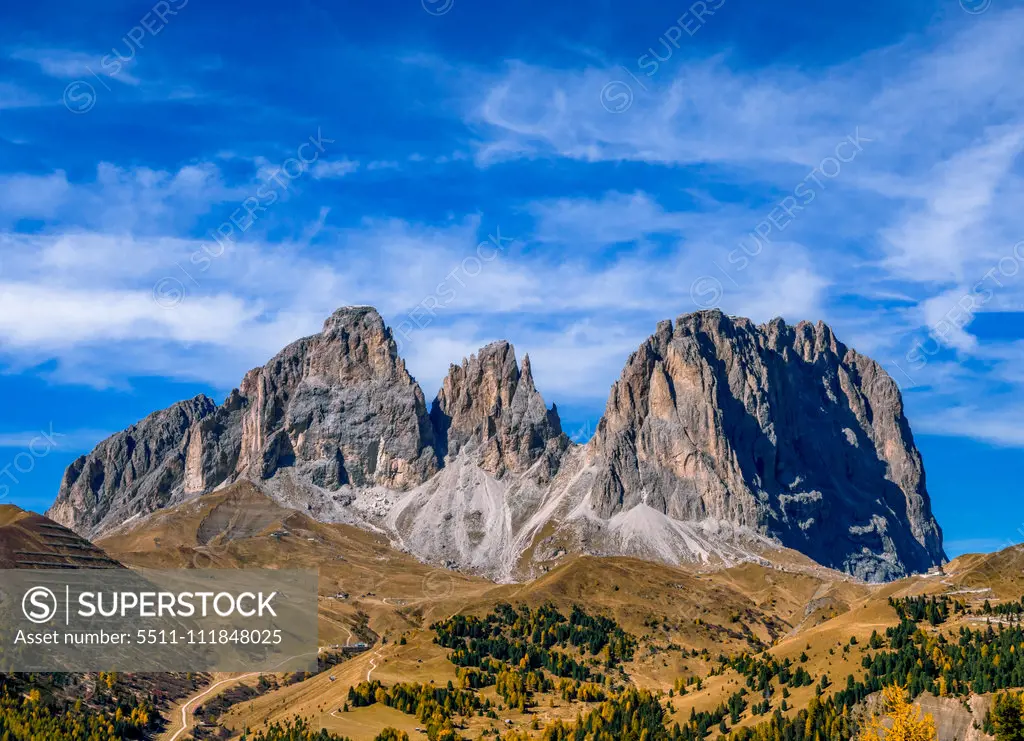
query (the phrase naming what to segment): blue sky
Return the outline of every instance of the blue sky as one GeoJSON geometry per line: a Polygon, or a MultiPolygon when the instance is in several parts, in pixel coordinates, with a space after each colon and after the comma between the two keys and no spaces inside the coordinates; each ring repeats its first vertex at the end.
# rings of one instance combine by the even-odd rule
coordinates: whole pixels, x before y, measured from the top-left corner
{"type": "Polygon", "coordinates": [[[843,341],[882,362],[901,386],[949,553],[996,548],[1024,540],[1022,388],[1024,131],[1024,5],[1003,0],[838,4],[712,0],[706,2],[482,3],[465,0],[390,0],[374,3],[109,2],[83,9],[45,0],[5,7],[0,44],[0,388],[0,496],[25,507],[46,508],[68,462],[106,435],[175,400],[203,392],[220,399],[253,367],[295,338],[314,332],[338,305],[371,303],[395,327],[410,368],[431,398],[449,364],[494,339],[506,338],[531,355],[540,391],[561,408],[568,432],[585,437],[627,355],[665,318],[712,305],[754,319],[827,320],[843,341]]]}

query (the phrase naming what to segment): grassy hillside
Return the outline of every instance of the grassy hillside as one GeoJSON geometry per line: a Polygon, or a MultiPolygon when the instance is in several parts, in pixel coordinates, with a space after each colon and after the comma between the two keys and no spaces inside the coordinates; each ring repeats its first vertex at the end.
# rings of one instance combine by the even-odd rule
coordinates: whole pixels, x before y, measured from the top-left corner
{"type": "MultiPolygon", "coordinates": [[[[421,563],[374,535],[348,526],[320,524],[302,513],[280,507],[252,485],[241,484],[155,514],[104,539],[99,545],[129,566],[316,568],[320,575],[320,641],[326,650],[365,641],[369,649],[303,681],[279,682],[277,687],[230,707],[217,722],[236,733],[305,718],[313,727],[357,741],[371,741],[386,726],[426,739],[424,719],[379,702],[352,707],[350,694],[380,685],[386,694],[397,686],[469,692],[490,709],[458,718],[453,733],[466,738],[517,732],[537,738],[550,723],[573,724],[602,704],[578,699],[549,671],[538,670],[551,686],[532,690],[526,710],[509,701],[507,681],[461,690],[466,671],[452,662],[452,650],[439,644],[438,625],[457,615],[484,619],[502,604],[533,614],[544,606],[568,616],[577,605],[591,615],[608,619],[635,639],[635,650],[612,670],[599,670],[594,658],[568,651],[567,656],[593,669],[607,705],[629,690],[650,691],[666,726],[708,723],[707,738],[718,738],[723,724],[731,734],[760,727],[772,717],[795,719],[810,706],[848,697],[849,682],[871,681],[865,662],[892,649],[885,632],[900,626],[900,616],[889,600],[922,595],[945,595],[965,608],[939,626],[925,626],[927,632],[952,638],[964,626],[979,627],[994,619],[983,607],[1010,603],[1024,594],[1020,549],[956,559],[941,575],[920,576],[885,585],[864,584],[783,549],[766,555],[765,561],[724,568],[674,567],[625,558],[565,557],[539,578],[527,584],[496,584],[421,563]],[[800,680],[771,678],[767,692],[750,690],[750,677],[737,669],[745,658],[797,672],[800,680]]],[[[964,716],[944,698],[929,698],[944,734],[955,735],[984,715],[985,704],[964,716]]]]}

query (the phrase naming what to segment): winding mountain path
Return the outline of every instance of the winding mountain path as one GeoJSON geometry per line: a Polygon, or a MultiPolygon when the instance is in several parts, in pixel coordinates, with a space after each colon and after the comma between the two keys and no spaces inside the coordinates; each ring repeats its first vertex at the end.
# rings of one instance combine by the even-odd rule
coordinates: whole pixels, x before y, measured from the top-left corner
{"type": "Polygon", "coordinates": [[[221,680],[194,694],[187,699],[181,707],[180,716],[180,728],[166,739],[166,741],[177,741],[178,738],[191,729],[191,721],[195,717],[190,712],[199,701],[212,694],[221,687],[230,684],[237,684],[251,677],[259,676],[262,672],[254,672],[221,680]]]}
{"type": "Polygon", "coordinates": [[[370,658],[370,662],[371,666],[367,673],[366,678],[367,682],[371,681],[372,672],[376,670],[378,666],[376,658],[380,653],[383,649],[383,645],[379,648],[378,648],[370,658]]]}
{"type": "MultiPolygon", "coordinates": [[[[165,733],[165,741],[176,741],[183,734],[191,730],[194,717],[190,711],[198,702],[226,685],[240,684],[244,680],[273,672],[259,671],[261,672],[252,672],[227,678],[216,682],[193,694],[182,704],[180,712],[180,727],[171,735],[171,731],[178,723],[168,729],[165,733]]],[[[294,659],[308,654],[301,654],[297,656],[288,657],[278,664],[276,668],[294,659]]],[[[318,647],[317,656],[324,651],[324,647],[318,647]]]]}

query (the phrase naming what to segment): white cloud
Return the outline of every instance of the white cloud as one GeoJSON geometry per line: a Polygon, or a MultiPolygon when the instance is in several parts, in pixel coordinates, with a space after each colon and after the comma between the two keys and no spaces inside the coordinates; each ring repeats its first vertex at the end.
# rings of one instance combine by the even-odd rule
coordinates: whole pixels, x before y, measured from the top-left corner
{"type": "Polygon", "coordinates": [[[101,75],[135,87],[141,81],[124,69],[131,64],[131,60],[110,58],[105,65],[103,57],[73,51],[57,49],[36,49],[22,48],[11,52],[10,58],[31,62],[39,66],[44,74],[61,80],[88,79],[101,75]]]}
{"type": "Polygon", "coordinates": [[[37,449],[51,443],[57,451],[68,452],[85,452],[91,450],[101,441],[113,433],[98,430],[86,429],[60,430],[51,425],[34,430],[7,432],[0,433],[0,448],[11,449],[37,449]]]}
{"type": "Polygon", "coordinates": [[[1024,448],[1024,429],[1019,422],[1024,416],[1024,408],[1014,400],[1005,400],[998,407],[954,406],[918,416],[915,420],[915,429],[931,434],[955,437],[967,437],[1001,446],[1024,448]]]}
{"type": "Polygon", "coordinates": [[[185,165],[173,172],[142,167],[126,168],[100,161],[93,181],[70,183],[63,169],[47,174],[0,174],[0,185],[7,195],[0,205],[0,222],[12,223],[22,218],[37,218],[52,222],[112,232],[143,234],[162,234],[191,225],[198,216],[205,214],[216,204],[241,200],[250,193],[245,188],[227,185],[219,168],[215,164],[203,162],[185,165]]]}
{"type": "Polygon", "coordinates": [[[71,187],[64,171],[59,170],[48,175],[38,176],[22,174],[0,175],[0,189],[5,195],[0,201],[0,213],[18,218],[53,218],[69,194],[71,187]]]}
{"type": "Polygon", "coordinates": [[[677,234],[695,220],[694,216],[681,213],[668,213],[646,193],[638,192],[631,194],[611,192],[599,200],[562,198],[533,204],[531,210],[538,222],[535,237],[541,241],[558,242],[579,246],[608,245],[636,240],[652,234],[677,234]]]}
{"type": "Polygon", "coordinates": [[[312,172],[312,176],[316,179],[334,179],[341,178],[358,170],[360,166],[358,162],[346,159],[339,160],[319,160],[313,165],[312,172]]]}
{"type": "Polygon", "coordinates": [[[559,156],[585,161],[632,161],[669,164],[719,163],[747,168],[788,162],[813,167],[838,139],[860,125],[868,136],[878,132],[885,149],[903,148],[906,165],[927,167],[964,136],[957,128],[965,121],[988,123],[1019,117],[1024,91],[1008,82],[1024,63],[1019,37],[1024,26],[1024,10],[991,13],[968,25],[957,19],[928,36],[872,52],[831,68],[801,71],[779,66],[737,72],[727,54],[707,59],[680,59],[648,79],[642,70],[632,71],[646,90],[622,68],[549,69],[521,62],[510,63],[502,73],[485,80],[466,110],[467,120],[482,131],[477,160],[484,165],[515,157],[559,156]],[[628,100],[629,106],[619,114],[605,108],[617,109],[628,100]]]}
{"type": "Polygon", "coordinates": [[[161,339],[183,343],[202,341],[224,343],[248,321],[259,315],[259,309],[236,297],[222,296],[193,300],[169,310],[155,301],[152,290],[116,290],[88,287],[49,287],[39,284],[0,282],[0,333],[8,347],[34,350],[80,344],[134,340],[161,339]]]}
{"type": "Polygon", "coordinates": [[[973,315],[963,311],[961,307],[962,298],[970,296],[969,289],[959,287],[926,299],[919,304],[923,317],[923,321],[936,341],[963,352],[974,351],[978,345],[977,339],[966,330],[973,315]],[[947,318],[952,314],[960,317],[960,321],[950,322],[947,318]]]}
{"type": "Polygon", "coordinates": [[[6,110],[42,106],[45,102],[38,94],[31,92],[11,83],[5,81],[0,83],[0,110],[6,110]]]}
{"type": "Polygon", "coordinates": [[[995,206],[1001,183],[1010,176],[1015,160],[1024,148],[1024,122],[1020,125],[988,131],[981,143],[958,152],[949,159],[938,163],[933,177],[926,187],[924,207],[911,207],[896,226],[881,232],[889,253],[886,263],[893,272],[916,282],[962,281],[975,276],[967,274],[966,265],[990,258],[1002,247],[1005,235],[997,235],[992,228],[992,210],[995,206]]]}

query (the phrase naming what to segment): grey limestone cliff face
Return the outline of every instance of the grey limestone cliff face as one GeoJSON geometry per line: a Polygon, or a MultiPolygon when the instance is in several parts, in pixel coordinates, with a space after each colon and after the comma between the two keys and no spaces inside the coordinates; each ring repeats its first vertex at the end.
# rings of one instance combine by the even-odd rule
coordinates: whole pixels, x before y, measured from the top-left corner
{"type": "Polygon", "coordinates": [[[237,470],[255,479],[269,478],[281,467],[294,466],[314,483],[330,490],[346,484],[357,486],[378,485],[402,491],[423,482],[437,470],[432,431],[422,391],[406,370],[389,330],[375,309],[357,307],[340,310],[327,320],[320,334],[293,343],[264,366],[247,373],[239,391],[248,403],[242,416],[241,449],[237,470]]]}
{"type": "Polygon", "coordinates": [[[221,407],[205,396],[175,405],[102,442],[93,452],[78,459],[68,468],[49,517],[83,534],[93,535],[123,523],[128,517],[158,510],[174,498],[205,492],[242,477],[257,480],[270,478],[282,467],[294,467],[314,484],[330,490],[349,484],[356,486],[378,485],[400,490],[422,483],[437,470],[432,429],[422,391],[405,369],[390,332],[374,309],[350,306],[331,315],[320,334],[294,342],[263,367],[252,370],[221,407]]]}
{"type": "Polygon", "coordinates": [[[499,477],[509,473],[524,473],[543,456],[550,465],[557,465],[558,456],[569,444],[562,431],[556,406],[548,410],[534,383],[529,357],[525,355],[521,369],[517,363],[514,349],[508,342],[500,341],[486,346],[460,365],[452,365],[431,410],[431,419],[437,435],[441,458],[453,458],[463,452],[473,451],[481,468],[499,477]]]}
{"type": "Polygon", "coordinates": [[[548,408],[535,385],[528,355],[519,363],[509,342],[494,342],[451,368],[429,410],[379,313],[369,307],[346,307],[328,318],[320,333],[292,343],[262,367],[252,370],[220,406],[203,395],[174,405],[109,438],[68,467],[49,517],[91,538],[141,515],[242,479],[283,485],[279,496],[322,516],[389,532],[397,544],[426,559],[502,578],[514,578],[526,553],[541,560],[537,544],[562,542],[588,552],[662,559],[744,558],[746,534],[794,548],[822,563],[867,579],[891,579],[943,562],[941,531],[931,512],[923,468],[895,382],[875,362],[842,345],[824,323],[788,325],[778,319],[761,326],[711,310],[664,321],[631,357],[613,386],[595,435],[585,446],[572,445],[564,434],[556,407],[548,408]]]}
{"type": "Polygon", "coordinates": [[[86,536],[92,535],[100,523],[120,524],[134,515],[147,513],[167,505],[185,477],[190,457],[194,459],[199,448],[195,431],[203,420],[213,417],[218,410],[214,401],[205,396],[199,396],[150,415],[135,425],[102,441],[89,455],[78,458],[66,469],[56,501],[47,514],[51,519],[86,536]]]}
{"type": "Polygon", "coordinates": [[[824,323],[789,326],[778,319],[761,326],[711,310],[680,316],[675,325],[666,321],[631,357],[612,389],[605,413],[587,450],[588,459],[602,470],[590,501],[601,517],[611,517],[642,503],[681,521],[718,519],[753,528],[823,563],[872,580],[894,578],[944,561],[940,530],[930,510],[921,458],[914,444],[897,385],[877,363],[843,346],[824,323]]]}

